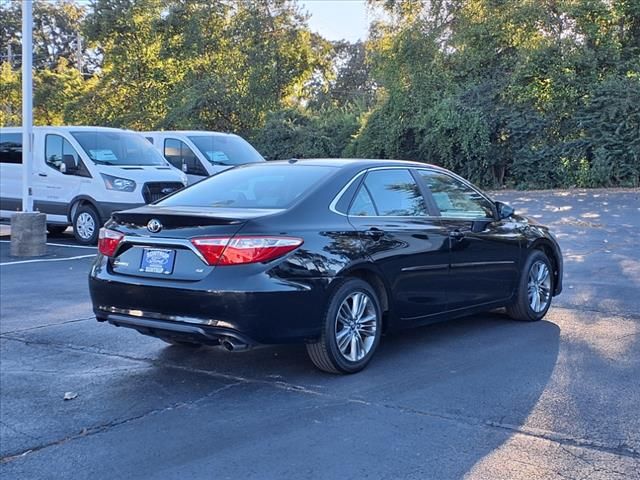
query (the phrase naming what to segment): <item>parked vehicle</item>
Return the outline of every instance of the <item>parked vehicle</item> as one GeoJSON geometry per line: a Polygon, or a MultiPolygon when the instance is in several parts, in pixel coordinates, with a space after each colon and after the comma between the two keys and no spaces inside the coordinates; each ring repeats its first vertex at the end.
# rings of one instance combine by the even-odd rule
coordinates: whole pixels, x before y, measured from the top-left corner
{"type": "Polygon", "coordinates": [[[558,244],[547,228],[514,213],[507,204],[496,202],[468,182],[444,169],[420,163],[376,160],[292,160],[242,166],[217,175],[174,194],[153,205],[116,213],[100,232],[99,253],[90,272],[90,290],[96,318],[180,345],[221,344],[229,350],[241,350],[255,344],[304,343],[315,366],[328,372],[349,373],[361,370],[371,359],[385,329],[420,325],[502,307],[516,320],[535,321],[544,317],[554,296],[562,291],[563,260],[558,244]]]}
{"type": "MultiPolygon", "coordinates": [[[[73,225],[76,239],[82,244],[93,244],[97,242],[99,228],[114,211],[127,209],[155,201],[185,186],[187,182],[185,174],[171,166],[147,142],[134,132],[111,128],[78,126],[60,127],[35,127],[33,135],[33,175],[32,180],[34,208],[46,214],[49,233],[58,233],[73,225]]],[[[21,210],[22,184],[22,134],[20,128],[1,128],[0,133],[0,217],[8,218],[17,210],[21,210]]]]}
{"type": "Polygon", "coordinates": [[[209,176],[238,165],[252,163],[264,162],[265,160],[255,148],[240,136],[233,134],[205,131],[157,131],[153,132],[140,132],[144,137],[156,147],[173,166],[181,170],[187,174],[190,184],[195,183],[209,176]]]}

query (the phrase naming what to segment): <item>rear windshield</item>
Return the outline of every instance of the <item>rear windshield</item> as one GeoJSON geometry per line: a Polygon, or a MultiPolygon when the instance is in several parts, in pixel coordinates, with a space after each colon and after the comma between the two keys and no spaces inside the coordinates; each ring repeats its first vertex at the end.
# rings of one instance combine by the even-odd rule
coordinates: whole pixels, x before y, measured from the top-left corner
{"type": "Polygon", "coordinates": [[[264,158],[246,141],[240,137],[234,136],[210,135],[199,135],[188,137],[209,162],[215,165],[236,165],[259,162],[263,162],[264,158]]]}
{"type": "Polygon", "coordinates": [[[281,209],[289,207],[305,193],[336,170],[330,167],[297,165],[281,165],[254,165],[230,169],[208,178],[157,203],[164,206],[215,207],[281,209]]]}
{"type": "Polygon", "coordinates": [[[96,164],[126,166],[138,166],[167,165],[167,163],[159,152],[144,138],[134,133],[124,132],[88,131],[86,132],[72,132],[72,134],[92,161],[96,164]]]}

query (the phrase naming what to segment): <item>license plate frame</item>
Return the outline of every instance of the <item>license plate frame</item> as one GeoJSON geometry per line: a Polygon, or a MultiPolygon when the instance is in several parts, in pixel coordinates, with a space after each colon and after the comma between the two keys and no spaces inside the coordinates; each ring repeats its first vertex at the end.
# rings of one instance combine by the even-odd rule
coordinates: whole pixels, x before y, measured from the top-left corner
{"type": "Polygon", "coordinates": [[[144,248],[142,254],[139,271],[145,273],[150,273],[164,275],[170,275],[173,273],[176,254],[176,250],[172,249],[154,248],[144,248]]]}

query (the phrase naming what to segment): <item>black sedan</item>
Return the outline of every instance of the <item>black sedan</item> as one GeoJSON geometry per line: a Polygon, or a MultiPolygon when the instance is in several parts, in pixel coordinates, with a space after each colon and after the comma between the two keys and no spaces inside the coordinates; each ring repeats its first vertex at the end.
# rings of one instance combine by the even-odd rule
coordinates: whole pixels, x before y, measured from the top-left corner
{"type": "Polygon", "coordinates": [[[99,234],[99,254],[90,272],[90,290],[97,321],[105,321],[184,346],[221,345],[230,350],[241,350],[257,344],[304,343],[314,364],[325,372],[350,373],[361,370],[371,360],[384,330],[421,325],[501,307],[516,320],[535,321],[544,317],[554,296],[562,290],[562,258],[559,246],[547,228],[518,215],[507,205],[493,200],[465,180],[444,169],[420,163],[376,160],[292,160],[242,166],[219,174],[145,207],[115,213],[99,234]]]}

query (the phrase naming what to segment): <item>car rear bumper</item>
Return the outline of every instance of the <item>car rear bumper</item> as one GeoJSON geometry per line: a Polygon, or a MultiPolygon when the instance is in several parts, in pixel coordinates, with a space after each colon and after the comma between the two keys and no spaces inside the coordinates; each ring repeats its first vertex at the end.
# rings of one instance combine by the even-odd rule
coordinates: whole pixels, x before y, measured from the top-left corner
{"type": "Polygon", "coordinates": [[[257,344],[300,343],[314,340],[319,337],[330,278],[308,278],[303,281],[291,281],[264,275],[257,278],[249,277],[236,284],[227,277],[224,285],[219,284],[213,275],[202,280],[193,282],[161,280],[113,274],[99,261],[92,269],[89,280],[90,292],[96,319],[117,325],[136,329],[142,333],[158,336],[171,336],[190,337],[202,343],[216,343],[221,339],[229,337],[250,345],[257,344]]]}

